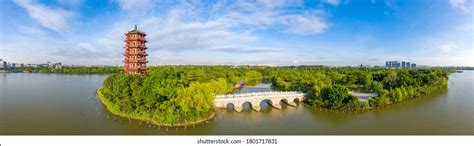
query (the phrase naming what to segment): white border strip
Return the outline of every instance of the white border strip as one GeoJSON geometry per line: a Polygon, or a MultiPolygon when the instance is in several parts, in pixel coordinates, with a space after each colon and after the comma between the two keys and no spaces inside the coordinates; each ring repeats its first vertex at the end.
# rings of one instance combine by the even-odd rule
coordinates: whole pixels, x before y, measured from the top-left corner
{"type": "Polygon", "coordinates": [[[414,145],[445,146],[470,146],[474,145],[474,136],[0,136],[0,142],[1,146],[102,146],[172,146],[223,145],[221,144],[198,144],[198,140],[241,140],[245,141],[248,139],[255,141],[255,139],[276,139],[278,144],[247,144],[246,142],[239,144],[224,144],[227,145],[267,145],[290,146],[302,146],[306,145],[313,146],[369,146],[391,146],[414,145]]]}

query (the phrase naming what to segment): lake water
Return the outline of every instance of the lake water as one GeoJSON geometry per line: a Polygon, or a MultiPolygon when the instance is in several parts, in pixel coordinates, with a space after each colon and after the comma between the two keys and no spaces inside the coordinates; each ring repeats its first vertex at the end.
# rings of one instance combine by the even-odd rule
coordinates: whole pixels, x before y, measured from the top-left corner
{"type": "Polygon", "coordinates": [[[354,113],[327,110],[309,107],[303,104],[299,104],[295,107],[284,105],[281,110],[275,109],[263,102],[261,106],[263,111],[259,112],[252,111],[248,106],[243,112],[238,113],[231,109],[216,109],[217,116],[208,122],[188,127],[172,128],[154,127],[139,121],[119,118],[109,113],[99,102],[94,94],[96,90],[107,76],[103,75],[69,75],[47,74],[9,73],[0,73],[0,134],[107,134],[111,135],[120,134],[130,135],[139,134],[178,134],[187,135],[204,134],[208,135],[221,134],[270,134],[287,135],[300,134],[304,135],[309,134],[474,134],[474,112],[473,108],[474,88],[474,71],[464,71],[464,73],[451,73],[448,88],[428,96],[371,111],[354,113]]]}

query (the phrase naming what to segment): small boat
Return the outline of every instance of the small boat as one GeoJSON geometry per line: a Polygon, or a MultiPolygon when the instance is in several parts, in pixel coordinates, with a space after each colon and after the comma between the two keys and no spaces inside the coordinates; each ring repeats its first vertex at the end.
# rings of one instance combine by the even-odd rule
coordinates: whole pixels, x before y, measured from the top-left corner
{"type": "Polygon", "coordinates": [[[463,73],[463,70],[457,70],[456,73],[463,73]]]}

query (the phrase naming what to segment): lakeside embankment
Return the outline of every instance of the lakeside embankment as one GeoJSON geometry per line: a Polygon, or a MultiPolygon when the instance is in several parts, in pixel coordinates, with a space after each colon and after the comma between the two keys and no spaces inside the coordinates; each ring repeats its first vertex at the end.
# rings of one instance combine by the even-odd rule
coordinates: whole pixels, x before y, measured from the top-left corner
{"type": "Polygon", "coordinates": [[[194,125],[210,120],[215,117],[215,112],[211,112],[209,116],[206,118],[198,119],[194,121],[188,121],[181,123],[165,123],[157,120],[142,116],[138,115],[132,115],[124,113],[119,110],[114,110],[116,105],[107,100],[101,92],[101,88],[100,87],[97,91],[97,96],[100,102],[104,105],[107,110],[113,114],[123,118],[127,118],[132,119],[143,121],[150,124],[158,126],[177,127],[191,126],[194,125]]]}

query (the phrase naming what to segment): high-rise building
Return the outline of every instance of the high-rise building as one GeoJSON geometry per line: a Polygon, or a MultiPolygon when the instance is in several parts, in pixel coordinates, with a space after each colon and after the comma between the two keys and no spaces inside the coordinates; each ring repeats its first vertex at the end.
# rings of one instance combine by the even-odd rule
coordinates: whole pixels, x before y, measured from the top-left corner
{"type": "Polygon", "coordinates": [[[387,68],[393,68],[397,69],[401,67],[401,65],[399,61],[389,61],[389,67],[387,68]]]}
{"type": "Polygon", "coordinates": [[[388,61],[384,62],[386,63],[385,67],[388,69],[395,69],[410,68],[416,68],[416,64],[408,62],[409,61],[388,61]]]}
{"type": "Polygon", "coordinates": [[[145,33],[138,30],[136,24],[135,27],[132,31],[130,31],[124,35],[126,35],[125,44],[124,63],[124,73],[127,74],[134,74],[145,75],[146,73],[147,68],[146,63],[149,62],[145,59],[148,54],[146,54],[146,50],[147,48],[145,44],[146,42],[145,38],[146,34],[145,33]]]}

